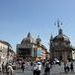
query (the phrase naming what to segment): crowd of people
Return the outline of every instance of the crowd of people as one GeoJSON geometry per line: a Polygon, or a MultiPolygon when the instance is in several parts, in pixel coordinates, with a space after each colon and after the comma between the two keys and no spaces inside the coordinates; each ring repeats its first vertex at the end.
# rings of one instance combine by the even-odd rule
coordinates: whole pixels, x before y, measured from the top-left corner
{"type": "MultiPolygon", "coordinates": [[[[12,64],[8,63],[4,64],[4,61],[2,64],[2,71],[3,75],[5,73],[8,75],[14,75],[13,72],[14,74],[14,70],[21,69],[22,72],[26,71],[24,70],[29,70],[33,72],[33,75],[41,75],[42,69],[44,71],[44,75],[50,75],[50,71],[51,71],[53,65],[54,65],[56,64],[52,62],[54,61],[47,60],[43,61],[25,61],[24,60],[15,62],[16,64],[16,68],[13,67],[13,62],[12,64]]],[[[67,62],[64,62],[64,72],[66,73],[70,72],[68,71],[74,72],[74,68],[73,61],[69,62],[71,63],[67,62]]],[[[58,64],[61,68],[61,64],[62,63],[58,64]]]]}
{"type": "Polygon", "coordinates": [[[50,71],[51,65],[49,61],[40,61],[28,62],[23,62],[25,61],[21,62],[21,68],[23,73],[25,69],[27,69],[27,67],[25,66],[29,65],[27,66],[31,66],[31,70],[33,71],[33,75],[40,75],[42,70],[43,69],[44,69],[44,73],[45,75],[49,75],[50,73],[50,71]],[[26,64],[26,65],[25,65],[25,64],[26,64]]]}
{"type": "MultiPolygon", "coordinates": [[[[51,71],[53,65],[54,65],[56,64],[52,62],[54,61],[47,60],[45,61],[40,61],[28,62],[30,65],[28,66],[31,66],[31,70],[33,71],[33,75],[40,75],[42,71],[43,69],[44,71],[44,75],[50,75],[50,71],[51,71]]],[[[74,68],[73,61],[69,62],[65,62],[67,63],[63,62],[64,64],[63,63],[64,67],[64,72],[66,73],[70,72],[74,72],[74,68]]],[[[21,63],[21,68],[24,73],[24,70],[28,68],[26,67],[27,65],[25,62],[24,62],[21,63]],[[26,66],[24,65],[26,64],[26,66]]],[[[60,63],[56,63],[61,67],[61,62],[60,63]]]]}
{"type": "Polygon", "coordinates": [[[68,71],[74,72],[74,68],[73,61],[69,62],[65,62],[64,65],[64,72],[66,73],[70,72],[68,71]]]}
{"type": "Polygon", "coordinates": [[[15,74],[14,71],[15,70],[13,66],[13,63],[11,63],[5,62],[7,63],[3,62],[1,66],[1,71],[3,74],[4,75],[5,75],[6,72],[6,75],[11,75],[15,74]]]}

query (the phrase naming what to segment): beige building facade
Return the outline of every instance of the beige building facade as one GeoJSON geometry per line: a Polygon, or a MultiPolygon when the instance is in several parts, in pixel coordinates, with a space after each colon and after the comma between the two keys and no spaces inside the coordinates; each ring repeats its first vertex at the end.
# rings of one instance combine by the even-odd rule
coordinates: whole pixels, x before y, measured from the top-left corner
{"type": "Polygon", "coordinates": [[[1,65],[4,61],[6,64],[7,61],[12,60],[13,60],[14,52],[12,49],[11,45],[9,43],[5,41],[0,40],[0,63],[1,65]]]}
{"type": "Polygon", "coordinates": [[[1,41],[0,42],[0,63],[1,63],[7,60],[6,57],[7,59],[7,52],[8,46],[1,41]]]}
{"type": "Polygon", "coordinates": [[[72,47],[70,39],[68,37],[68,35],[67,37],[64,33],[63,35],[63,30],[60,28],[58,32],[58,35],[54,37],[52,36],[51,35],[50,42],[50,55],[51,53],[50,58],[52,59],[56,58],[60,60],[65,61],[73,59],[75,59],[75,48],[73,47],[72,47]]]}
{"type": "Polygon", "coordinates": [[[39,59],[46,59],[46,54],[47,50],[45,46],[41,43],[41,40],[38,35],[38,38],[34,39],[34,37],[33,39],[30,33],[29,34],[28,32],[27,37],[24,38],[21,42],[21,44],[17,44],[17,51],[16,49],[18,57],[16,58],[28,59],[26,60],[30,59],[30,60],[34,59],[38,60],[39,59]]]}

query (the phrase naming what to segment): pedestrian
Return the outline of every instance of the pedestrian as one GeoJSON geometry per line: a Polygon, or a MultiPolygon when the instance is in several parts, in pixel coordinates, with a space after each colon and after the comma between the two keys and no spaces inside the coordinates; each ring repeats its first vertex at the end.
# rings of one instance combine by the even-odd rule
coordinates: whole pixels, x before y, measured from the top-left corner
{"type": "Polygon", "coordinates": [[[22,72],[24,72],[25,67],[25,63],[23,61],[21,65],[22,72]]]}
{"type": "Polygon", "coordinates": [[[33,62],[31,60],[30,65],[33,66],[33,62]]]}
{"type": "Polygon", "coordinates": [[[70,67],[72,73],[74,71],[73,62],[71,62],[70,67]]]}
{"type": "Polygon", "coordinates": [[[70,69],[70,67],[69,62],[65,62],[64,65],[64,69],[65,73],[68,73],[70,69]]]}
{"type": "Polygon", "coordinates": [[[64,72],[66,73],[67,72],[66,69],[66,63],[64,63],[64,72]]]}
{"type": "Polygon", "coordinates": [[[44,70],[45,75],[50,75],[50,70],[51,66],[49,62],[47,61],[45,65],[45,72],[44,70]]]}
{"type": "Polygon", "coordinates": [[[2,64],[2,72],[4,75],[5,68],[4,61],[2,64]]]}
{"type": "Polygon", "coordinates": [[[6,71],[6,75],[9,75],[8,68],[8,61],[5,66],[6,71]]]}
{"type": "Polygon", "coordinates": [[[42,61],[42,65],[44,68],[45,64],[45,61],[42,61]]]}
{"type": "Polygon", "coordinates": [[[69,61],[66,65],[67,71],[68,73],[70,70],[70,66],[69,61]]]}
{"type": "Polygon", "coordinates": [[[7,68],[8,70],[8,75],[13,75],[14,71],[12,65],[10,63],[7,68]]]}
{"type": "Polygon", "coordinates": [[[37,64],[35,62],[33,65],[33,75],[37,75],[37,70],[36,72],[37,68],[37,64]]]}
{"type": "Polygon", "coordinates": [[[37,64],[36,75],[40,75],[41,74],[41,70],[42,66],[41,62],[37,62],[37,64]]]}

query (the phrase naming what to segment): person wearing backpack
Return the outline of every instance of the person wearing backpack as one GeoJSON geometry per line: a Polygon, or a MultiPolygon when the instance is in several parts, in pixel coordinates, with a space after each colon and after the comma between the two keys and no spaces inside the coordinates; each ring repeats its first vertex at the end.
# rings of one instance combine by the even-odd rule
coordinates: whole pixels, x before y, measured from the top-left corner
{"type": "Polygon", "coordinates": [[[45,75],[50,75],[50,63],[48,62],[46,62],[45,67],[45,75]]]}

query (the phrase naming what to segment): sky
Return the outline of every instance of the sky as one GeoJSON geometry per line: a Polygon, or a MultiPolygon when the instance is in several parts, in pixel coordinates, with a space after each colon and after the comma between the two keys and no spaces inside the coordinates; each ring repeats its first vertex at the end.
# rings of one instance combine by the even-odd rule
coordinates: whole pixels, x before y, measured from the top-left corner
{"type": "Polygon", "coordinates": [[[71,41],[71,43],[74,47],[75,45],[75,28],[74,30],[75,26],[75,0],[0,0],[0,40],[4,40],[10,43],[12,46],[15,52],[16,50],[16,44],[21,43],[22,39],[26,37],[28,33],[29,32],[30,32],[33,38],[36,39],[38,35],[39,35],[41,39],[43,44],[47,47],[48,50],[49,46],[49,41],[51,34],[54,36],[56,36],[58,34],[58,30],[57,26],[54,25],[55,22],[57,22],[58,17],[61,23],[62,21],[63,25],[61,27],[63,30],[64,34],[68,36],[71,41]]]}

